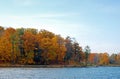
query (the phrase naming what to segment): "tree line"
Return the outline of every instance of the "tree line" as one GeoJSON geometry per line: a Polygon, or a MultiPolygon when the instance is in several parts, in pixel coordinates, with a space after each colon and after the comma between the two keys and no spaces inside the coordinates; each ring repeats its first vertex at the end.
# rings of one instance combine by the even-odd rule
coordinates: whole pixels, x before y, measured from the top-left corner
{"type": "Polygon", "coordinates": [[[37,29],[31,28],[19,28],[15,29],[11,27],[7,28],[0,26],[0,64],[18,64],[23,65],[28,64],[51,65],[58,65],[56,64],[65,65],[101,65],[116,64],[120,64],[120,54],[113,54],[109,56],[109,54],[107,53],[91,53],[91,50],[89,46],[87,46],[83,49],[75,39],[68,36],[65,38],[64,38],[61,36],[49,31],[43,29],[39,31],[37,29]]]}

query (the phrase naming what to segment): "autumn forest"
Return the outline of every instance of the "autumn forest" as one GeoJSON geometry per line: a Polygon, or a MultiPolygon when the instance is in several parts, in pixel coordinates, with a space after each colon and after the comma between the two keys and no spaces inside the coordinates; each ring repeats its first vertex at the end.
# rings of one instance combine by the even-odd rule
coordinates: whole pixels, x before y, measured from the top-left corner
{"type": "Polygon", "coordinates": [[[61,36],[49,31],[43,29],[43,30],[38,31],[38,29],[30,28],[19,28],[15,29],[10,27],[9,28],[5,28],[1,26],[0,27],[0,64],[10,64],[29,65],[79,65],[83,66],[90,65],[104,65],[115,64],[119,65],[120,63],[120,54],[112,54],[110,56],[107,52],[103,53],[92,53],[90,47],[86,45],[85,49],[81,47],[77,41],[69,36],[66,36],[66,38],[64,38],[61,36]]]}

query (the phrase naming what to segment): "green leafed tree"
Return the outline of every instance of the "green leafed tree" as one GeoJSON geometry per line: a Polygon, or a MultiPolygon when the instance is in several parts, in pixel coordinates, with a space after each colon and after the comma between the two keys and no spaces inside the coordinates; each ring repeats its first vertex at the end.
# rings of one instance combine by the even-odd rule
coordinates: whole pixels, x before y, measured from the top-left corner
{"type": "Polygon", "coordinates": [[[89,46],[87,46],[84,48],[85,58],[85,62],[86,64],[85,65],[87,66],[89,54],[90,54],[91,50],[89,46]]]}
{"type": "Polygon", "coordinates": [[[70,37],[68,36],[65,40],[66,53],[65,58],[64,56],[64,61],[68,63],[68,65],[71,58],[72,58],[73,52],[72,41],[70,37]]]}

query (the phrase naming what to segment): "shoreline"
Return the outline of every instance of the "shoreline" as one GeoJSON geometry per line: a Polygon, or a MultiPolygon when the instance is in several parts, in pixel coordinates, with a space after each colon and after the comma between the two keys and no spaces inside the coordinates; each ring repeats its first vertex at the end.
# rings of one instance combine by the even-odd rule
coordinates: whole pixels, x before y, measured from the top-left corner
{"type": "Polygon", "coordinates": [[[84,68],[97,67],[120,67],[120,65],[108,65],[96,66],[97,65],[92,66],[88,66],[74,65],[0,65],[0,68],[84,68]]]}
{"type": "Polygon", "coordinates": [[[1,66],[0,64],[0,68],[73,68],[78,67],[81,68],[86,66],[74,65],[12,65],[6,66],[8,65],[1,66]]]}

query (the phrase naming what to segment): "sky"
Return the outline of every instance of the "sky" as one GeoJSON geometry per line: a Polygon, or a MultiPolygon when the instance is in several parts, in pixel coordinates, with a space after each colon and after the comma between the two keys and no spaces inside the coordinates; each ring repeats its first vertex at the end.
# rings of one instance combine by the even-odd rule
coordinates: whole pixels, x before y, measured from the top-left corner
{"type": "Polygon", "coordinates": [[[28,28],[45,29],[54,33],[59,34],[64,37],[70,36],[72,38],[76,38],[81,47],[82,45],[83,49],[86,45],[90,46],[91,50],[91,52],[96,53],[102,53],[106,52],[110,54],[113,53],[120,53],[120,35],[119,37],[120,31],[120,1],[118,0],[0,0],[0,26],[8,27],[19,28],[21,27],[28,28]]]}

